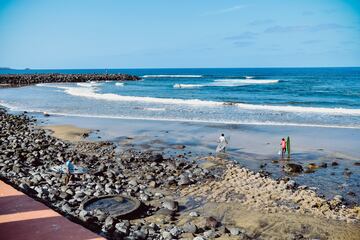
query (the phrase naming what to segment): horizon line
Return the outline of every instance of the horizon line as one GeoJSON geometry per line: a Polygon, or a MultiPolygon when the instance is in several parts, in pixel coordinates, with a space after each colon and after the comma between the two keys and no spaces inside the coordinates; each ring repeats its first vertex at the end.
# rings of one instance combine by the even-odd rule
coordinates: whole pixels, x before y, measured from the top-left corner
{"type": "Polygon", "coordinates": [[[360,68],[360,64],[359,66],[307,66],[283,66],[285,67],[278,66],[270,67],[272,66],[258,67],[142,67],[136,68],[138,67],[118,68],[18,68],[4,67],[0,67],[0,71],[5,70],[13,70],[17,71],[28,70],[107,70],[111,69],[113,70],[117,69],[128,70],[132,70],[153,69],[261,69],[282,68],[360,68]]]}

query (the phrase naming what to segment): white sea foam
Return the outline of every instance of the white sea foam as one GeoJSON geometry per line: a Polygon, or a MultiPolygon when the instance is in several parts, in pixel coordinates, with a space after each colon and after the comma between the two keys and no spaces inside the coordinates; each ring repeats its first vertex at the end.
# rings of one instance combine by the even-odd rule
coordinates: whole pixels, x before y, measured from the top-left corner
{"type": "Polygon", "coordinates": [[[89,87],[100,86],[101,84],[102,83],[91,81],[89,82],[85,82],[77,83],[78,86],[83,87],[89,87]]]}
{"type": "Polygon", "coordinates": [[[124,83],[120,82],[116,82],[115,85],[120,87],[124,86],[124,83]]]}
{"type": "Polygon", "coordinates": [[[233,103],[210,101],[195,99],[186,99],[164,98],[147,97],[133,96],[126,96],[110,93],[97,93],[95,88],[91,87],[87,88],[81,87],[58,87],[65,90],[65,93],[76,96],[100,100],[111,101],[138,102],[150,103],[167,104],[190,105],[194,106],[223,107],[232,107],[232,106],[247,110],[267,111],[280,112],[305,113],[317,114],[338,115],[351,115],[360,116],[360,109],[334,108],[309,107],[293,106],[282,106],[266,105],[262,105],[239,103],[233,103]]]}
{"type": "Polygon", "coordinates": [[[207,85],[197,84],[175,84],[174,83],[173,88],[199,88],[207,85]]]}
{"type": "Polygon", "coordinates": [[[255,77],[252,76],[245,76],[246,79],[251,79],[255,77]]]}
{"type": "Polygon", "coordinates": [[[204,76],[202,75],[145,75],[141,77],[145,78],[200,78],[204,76]]]}
{"type": "Polygon", "coordinates": [[[144,110],[151,111],[166,111],[166,109],[164,108],[144,108],[144,110]]]}
{"type": "Polygon", "coordinates": [[[197,99],[178,99],[162,98],[148,97],[130,96],[126,96],[110,93],[97,93],[95,88],[87,88],[79,87],[81,88],[71,87],[58,87],[65,90],[63,91],[70,95],[88,98],[100,100],[111,101],[139,102],[149,103],[170,104],[180,104],[184,105],[203,106],[220,106],[224,104],[222,102],[208,101],[201,100],[197,99]]]}
{"type": "Polygon", "coordinates": [[[181,118],[172,118],[150,117],[135,117],[125,116],[103,115],[84,114],[53,112],[47,112],[51,115],[56,115],[76,117],[94,118],[113,119],[137,120],[165,121],[178,122],[188,122],[201,123],[224,124],[231,124],[250,125],[273,126],[284,126],[307,127],[331,128],[357,129],[360,129],[360,126],[343,126],[327,124],[310,124],[296,123],[280,122],[266,121],[262,122],[258,121],[234,121],[212,120],[191,119],[181,118]]]}
{"type": "Polygon", "coordinates": [[[280,81],[278,80],[269,79],[261,80],[237,79],[218,79],[213,81],[215,82],[203,84],[180,84],[178,83],[173,85],[173,88],[192,88],[211,87],[234,87],[250,85],[263,84],[272,84],[277,83],[280,81]]]}
{"type": "Polygon", "coordinates": [[[218,79],[214,81],[214,82],[222,84],[247,84],[245,85],[252,84],[269,84],[278,83],[279,81],[280,80],[268,79],[258,79],[254,80],[248,79],[218,79]]]}

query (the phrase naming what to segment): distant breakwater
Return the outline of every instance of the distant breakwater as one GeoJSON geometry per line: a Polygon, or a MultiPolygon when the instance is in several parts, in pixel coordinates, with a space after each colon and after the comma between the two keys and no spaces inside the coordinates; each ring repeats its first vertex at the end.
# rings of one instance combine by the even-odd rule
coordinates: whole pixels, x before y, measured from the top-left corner
{"type": "Polygon", "coordinates": [[[52,83],[73,82],[77,82],[98,81],[134,81],[142,79],[138,76],[126,74],[0,74],[0,87],[16,87],[29,85],[43,83],[52,83]]]}

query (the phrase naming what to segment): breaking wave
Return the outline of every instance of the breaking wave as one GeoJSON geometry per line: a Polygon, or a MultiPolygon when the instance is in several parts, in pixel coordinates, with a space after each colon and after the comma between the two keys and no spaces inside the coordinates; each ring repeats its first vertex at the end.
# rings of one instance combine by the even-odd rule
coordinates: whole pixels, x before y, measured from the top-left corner
{"type": "Polygon", "coordinates": [[[145,78],[201,78],[204,76],[202,75],[145,75],[141,77],[145,78]]]}
{"type": "Polygon", "coordinates": [[[278,80],[270,80],[272,79],[264,80],[259,80],[239,79],[218,79],[213,81],[215,82],[203,84],[180,84],[178,83],[173,85],[173,88],[192,88],[211,87],[234,87],[250,85],[263,84],[272,84],[277,83],[280,81],[278,80]]]}
{"type": "Polygon", "coordinates": [[[197,84],[175,84],[174,83],[173,88],[199,88],[207,85],[197,84]]]}
{"type": "Polygon", "coordinates": [[[239,103],[223,102],[211,101],[196,99],[187,99],[165,98],[148,97],[132,96],[127,96],[110,93],[98,93],[94,87],[90,87],[86,88],[82,87],[67,87],[57,86],[57,88],[64,89],[64,92],[70,95],[87,98],[108,101],[140,102],[148,103],[167,104],[188,105],[197,106],[220,107],[237,107],[246,110],[268,111],[279,112],[285,112],[315,114],[340,115],[351,115],[360,116],[360,109],[336,108],[309,107],[293,106],[260,105],[253,104],[239,103]]]}

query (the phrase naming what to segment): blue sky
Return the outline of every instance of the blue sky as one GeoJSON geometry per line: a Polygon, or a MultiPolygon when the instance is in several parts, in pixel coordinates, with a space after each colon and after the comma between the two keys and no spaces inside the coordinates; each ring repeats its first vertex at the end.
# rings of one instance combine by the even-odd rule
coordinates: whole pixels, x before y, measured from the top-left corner
{"type": "Polygon", "coordinates": [[[27,68],[141,68],[196,67],[270,67],[311,66],[360,66],[360,1],[356,0],[237,0],[171,0],[123,0],[119,1],[67,0],[60,1],[44,0],[0,0],[0,67],[27,68]]]}

